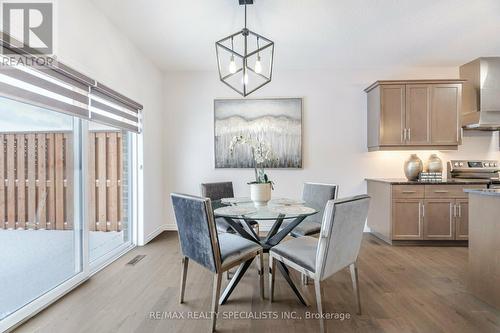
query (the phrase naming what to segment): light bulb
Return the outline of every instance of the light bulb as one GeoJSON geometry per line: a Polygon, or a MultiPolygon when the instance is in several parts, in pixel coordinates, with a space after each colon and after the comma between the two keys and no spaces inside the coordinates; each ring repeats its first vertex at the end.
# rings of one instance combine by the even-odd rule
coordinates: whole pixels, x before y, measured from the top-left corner
{"type": "Polygon", "coordinates": [[[242,84],[247,85],[248,85],[249,79],[249,77],[247,73],[245,73],[242,78],[242,84]]]}
{"type": "Polygon", "coordinates": [[[254,69],[256,73],[260,74],[262,71],[262,67],[260,59],[260,56],[258,56],[256,62],[255,61],[255,65],[254,69]]]}
{"type": "Polygon", "coordinates": [[[229,70],[231,74],[237,73],[236,72],[237,70],[235,60],[234,61],[234,56],[231,56],[231,58],[229,66],[229,70]]]}

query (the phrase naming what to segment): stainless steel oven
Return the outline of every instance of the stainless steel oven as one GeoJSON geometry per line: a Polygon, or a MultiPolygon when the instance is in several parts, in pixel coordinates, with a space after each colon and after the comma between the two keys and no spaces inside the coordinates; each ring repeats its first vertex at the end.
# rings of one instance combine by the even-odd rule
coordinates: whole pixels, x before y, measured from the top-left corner
{"type": "Polygon", "coordinates": [[[488,186],[488,188],[493,189],[500,189],[500,182],[491,182],[488,186]]]}
{"type": "Polygon", "coordinates": [[[474,181],[483,182],[488,185],[488,188],[493,188],[500,189],[500,162],[493,160],[452,160],[447,163],[447,176],[448,180],[467,181],[474,181]]]}

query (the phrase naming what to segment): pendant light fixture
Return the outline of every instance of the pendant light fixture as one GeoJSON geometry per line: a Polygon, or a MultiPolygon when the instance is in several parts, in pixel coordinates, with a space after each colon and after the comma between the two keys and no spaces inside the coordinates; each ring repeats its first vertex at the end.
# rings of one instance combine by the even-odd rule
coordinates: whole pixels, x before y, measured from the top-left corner
{"type": "Polygon", "coordinates": [[[247,5],[253,4],[253,0],[238,0],[240,5],[244,5],[245,24],[243,29],[216,42],[216,51],[219,75],[221,81],[240,94],[245,97],[262,87],[271,81],[272,77],[274,50],[274,42],[254,32],[250,31],[247,27],[247,5]]]}

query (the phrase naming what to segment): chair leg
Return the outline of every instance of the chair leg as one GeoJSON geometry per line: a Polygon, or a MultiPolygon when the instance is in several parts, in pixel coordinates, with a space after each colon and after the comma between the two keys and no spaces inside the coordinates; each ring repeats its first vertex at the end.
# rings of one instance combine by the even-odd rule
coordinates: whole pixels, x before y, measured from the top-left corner
{"type": "Polygon", "coordinates": [[[219,300],[221,288],[222,280],[223,273],[222,272],[214,274],[213,291],[211,312],[212,318],[211,317],[212,328],[211,332],[215,332],[216,325],[216,321],[218,313],[219,300]]]}
{"type": "Polygon", "coordinates": [[[188,269],[189,259],[188,257],[183,257],[182,260],[182,264],[181,283],[180,294],[179,298],[179,302],[182,303],[184,302],[184,297],[185,289],[187,274],[188,269]]]}
{"type": "Polygon", "coordinates": [[[315,286],[315,290],[317,306],[317,310],[318,314],[320,317],[320,332],[323,333],[325,332],[324,321],[322,314],[323,314],[322,307],[321,286],[319,278],[316,278],[314,281],[315,286]]]}
{"type": "Polygon", "coordinates": [[[362,311],[361,310],[361,304],[359,286],[359,281],[357,264],[355,263],[354,263],[349,266],[350,270],[353,288],[356,298],[358,315],[361,315],[362,311]]]}
{"type": "Polygon", "coordinates": [[[274,298],[274,290],[275,278],[276,264],[275,260],[270,254],[269,256],[269,296],[270,302],[273,302],[274,298]]]}
{"type": "Polygon", "coordinates": [[[263,252],[262,250],[259,254],[259,269],[260,287],[260,295],[262,300],[264,300],[265,297],[264,292],[264,259],[263,252]]]}
{"type": "Polygon", "coordinates": [[[259,224],[255,224],[257,225],[254,225],[254,229],[256,234],[257,234],[258,237],[260,232],[259,224]]]}
{"type": "Polygon", "coordinates": [[[301,273],[301,281],[303,285],[308,285],[309,283],[309,277],[303,273],[301,273]]]}

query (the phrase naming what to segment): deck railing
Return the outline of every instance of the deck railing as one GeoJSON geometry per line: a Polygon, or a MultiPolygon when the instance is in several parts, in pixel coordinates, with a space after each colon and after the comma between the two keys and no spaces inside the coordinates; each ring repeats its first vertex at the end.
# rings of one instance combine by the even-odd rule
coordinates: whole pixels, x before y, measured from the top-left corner
{"type": "MultiPolygon", "coordinates": [[[[69,230],[73,229],[73,206],[74,198],[73,185],[73,136],[71,132],[36,132],[14,133],[0,133],[0,229],[28,229],[69,230]]],[[[122,139],[121,132],[89,132],[88,155],[88,174],[84,175],[88,181],[89,196],[87,208],[90,230],[105,231],[122,231],[122,182],[123,168],[122,139]]]]}

